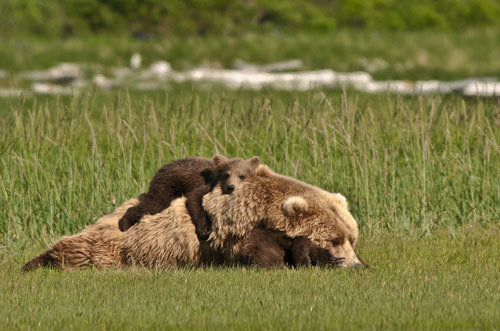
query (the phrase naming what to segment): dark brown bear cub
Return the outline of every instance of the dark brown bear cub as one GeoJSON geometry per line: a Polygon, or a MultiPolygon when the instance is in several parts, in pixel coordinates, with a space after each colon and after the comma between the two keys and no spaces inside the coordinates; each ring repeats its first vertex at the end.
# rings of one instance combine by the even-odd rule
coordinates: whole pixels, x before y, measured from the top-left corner
{"type": "Polygon", "coordinates": [[[248,260],[249,264],[254,266],[268,268],[276,267],[283,268],[286,266],[301,267],[308,267],[318,265],[329,265],[336,266],[343,259],[334,257],[325,249],[314,245],[307,237],[298,237],[292,238],[288,236],[282,231],[270,229],[262,229],[258,228],[253,230],[245,241],[243,251],[248,260]]]}
{"type": "Polygon", "coordinates": [[[154,215],[167,208],[173,200],[182,196],[186,196],[186,207],[193,222],[199,239],[206,239],[210,232],[210,223],[207,215],[202,206],[202,196],[209,192],[220,182],[223,194],[229,194],[257,168],[260,163],[259,158],[255,156],[248,160],[233,158],[229,159],[220,155],[216,155],[211,159],[197,157],[174,161],[161,167],[151,181],[148,192],[139,197],[139,204],[128,209],[124,216],[119,221],[119,227],[121,231],[125,231],[138,222],[146,214],[154,215]]]}

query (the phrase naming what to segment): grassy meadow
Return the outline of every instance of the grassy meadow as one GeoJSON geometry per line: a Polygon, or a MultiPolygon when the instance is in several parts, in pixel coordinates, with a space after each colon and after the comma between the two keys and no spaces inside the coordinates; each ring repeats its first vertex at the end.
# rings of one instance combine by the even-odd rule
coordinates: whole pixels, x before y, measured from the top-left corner
{"type": "Polygon", "coordinates": [[[498,228],[465,227],[453,234],[440,232],[430,237],[384,234],[368,238],[362,233],[359,253],[373,264],[371,270],[332,270],[324,269],[269,271],[243,268],[223,269],[190,269],[167,271],[142,270],[138,269],[114,271],[89,270],[70,272],[42,270],[24,275],[19,274],[19,261],[11,256],[2,261],[0,289],[0,329],[159,329],[233,329],[238,330],[279,329],[293,330],[344,329],[468,329],[487,330],[498,329],[500,318],[498,314],[500,285],[498,281],[500,250],[500,232],[498,228]]]}
{"type": "MultiPolygon", "coordinates": [[[[131,90],[103,91],[91,89],[76,97],[27,96],[0,99],[0,279],[0,329],[59,329],[215,328],[247,329],[499,329],[500,255],[500,104],[497,99],[462,98],[456,95],[409,97],[384,94],[369,95],[346,91],[317,90],[308,92],[238,91],[174,84],[164,91],[140,92],[131,90]],[[64,234],[76,233],[129,198],[145,191],[156,169],[170,160],[195,155],[210,157],[215,153],[247,158],[255,155],[276,171],[346,196],[360,227],[359,255],[373,267],[363,271],[326,269],[265,271],[248,268],[157,271],[135,269],[115,271],[89,270],[70,272],[43,270],[21,275],[21,265],[64,234]]],[[[116,53],[102,41],[64,41],[59,48],[40,41],[23,41],[19,49],[12,41],[3,41],[13,52],[0,48],[0,63],[13,71],[46,67],[75,57],[77,62],[100,62],[102,48],[94,55],[67,49],[83,50],[100,44],[106,51],[108,64],[114,56],[123,65],[131,52],[147,48],[148,43],[109,41],[118,45],[116,53]]],[[[447,38],[450,46],[442,51],[450,56],[452,47],[462,54],[473,54],[463,38],[438,34],[421,45],[430,60],[398,73],[394,68],[379,73],[380,78],[466,78],[471,67],[453,66],[434,47],[447,38]]],[[[180,40],[158,42],[172,52],[154,48],[157,54],[146,56],[146,61],[169,55],[174,67],[182,68],[182,61],[230,64],[230,56],[215,56],[226,45],[187,39],[183,48],[180,40]],[[182,51],[199,42],[200,52],[183,58],[182,51]]],[[[269,47],[269,54],[258,53],[257,46],[247,47],[248,61],[268,61],[296,57],[304,59],[309,68],[326,67],[339,70],[326,54],[313,52],[303,57],[293,43],[272,36],[258,38],[269,47]]],[[[489,52],[499,45],[491,43],[492,34],[474,32],[483,39],[484,61],[473,64],[476,74],[499,76],[500,66],[489,52]]],[[[386,35],[378,56],[391,63],[398,44],[405,39],[403,33],[391,39],[386,35]]],[[[370,34],[352,33],[352,43],[374,45],[370,34]]],[[[234,55],[244,51],[244,41],[232,40],[227,52],[234,55]]],[[[8,74],[3,83],[15,86],[21,83],[8,74]]],[[[326,51],[327,39],[318,38],[315,45],[326,51]]],[[[344,48],[345,56],[335,55],[348,64],[351,58],[344,48]]],[[[426,36],[408,34],[409,40],[426,36]]]]}

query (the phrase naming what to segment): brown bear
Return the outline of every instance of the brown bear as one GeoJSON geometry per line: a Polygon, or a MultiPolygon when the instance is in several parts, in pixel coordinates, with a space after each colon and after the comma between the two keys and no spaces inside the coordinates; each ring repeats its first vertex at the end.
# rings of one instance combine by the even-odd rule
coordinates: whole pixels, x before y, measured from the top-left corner
{"type": "Polygon", "coordinates": [[[347,200],[340,193],[331,193],[289,177],[277,174],[261,164],[255,173],[230,195],[222,195],[219,186],[203,197],[203,207],[212,220],[213,228],[218,230],[211,233],[209,240],[212,247],[224,255],[224,260],[229,261],[238,258],[244,250],[244,240],[254,228],[270,228],[283,231],[291,238],[302,237],[308,238],[316,246],[328,250],[331,255],[337,259],[339,267],[369,267],[357,257],[354,250],[358,236],[358,228],[357,223],[348,210],[347,200]]]}
{"type": "MultiPolygon", "coordinates": [[[[135,198],[117,208],[115,212],[102,218],[76,235],[62,238],[51,248],[25,265],[24,270],[31,270],[40,266],[48,265],[68,269],[88,266],[105,267],[117,267],[129,265],[139,265],[152,268],[170,268],[184,265],[227,264],[243,263],[249,260],[248,254],[251,250],[252,237],[257,229],[268,229],[281,231],[289,238],[307,238],[314,246],[324,249],[333,257],[332,262],[342,267],[361,267],[365,264],[357,257],[354,251],[358,236],[357,223],[349,212],[346,200],[342,195],[331,193],[291,178],[274,173],[262,164],[230,194],[223,194],[220,184],[203,197],[203,206],[212,220],[212,231],[206,241],[199,240],[187,209],[184,197],[174,200],[168,208],[155,215],[144,215],[140,222],[126,232],[118,230],[118,221],[129,208],[140,202],[135,198]]],[[[258,265],[270,251],[277,256],[283,253],[286,260],[288,246],[282,246],[274,241],[272,250],[256,250],[250,261],[258,265]]],[[[315,255],[308,254],[312,264],[315,255]]],[[[281,264],[279,257],[271,260],[281,264]]]]}
{"type": "MultiPolygon", "coordinates": [[[[23,271],[28,271],[43,267],[50,267],[58,269],[72,269],[90,267],[113,268],[138,265],[153,268],[166,268],[179,266],[209,264],[213,265],[228,264],[208,243],[198,240],[191,220],[186,207],[186,197],[173,200],[170,207],[155,215],[145,215],[141,221],[127,232],[121,232],[116,225],[127,209],[139,203],[139,199],[132,199],[116,209],[112,214],[103,217],[76,235],[62,237],[50,248],[24,265],[23,271]]],[[[244,244],[246,250],[237,261],[230,261],[230,264],[238,263],[254,265],[260,267],[279,267],[284,268],[287,264],[295,267],[322,264],[333,264],[337,263],[326,250],[312,246],[311,242],[306,238],[288,238],[284,232],[268,229],[253,229],[244,244]]]]}
{"type": "Polygon", "coordinates": [[[202,207],[202,197],[213,189],[216,184],[220,181],[223,194],[229,194],[250,174],[255,171],[260,162],[259,158],[255,156],[248,160],[233,158],[229,159],[220,155],[216,155],[211,159],[196,157],[174,161],[161,167],[156,173],[150,183],[148,192],[139,196],[139,204],[128,209],[124,216],[119,221],[119,227],[121,231],[125,231],[138,222],[144,214],[154,215],[167,208],[173,200],[182,196],[187,196],[186,206],[196,229],[196,233],[201,240],[206,239],[210,231],[210,225],[208,217],[202,207]]]}

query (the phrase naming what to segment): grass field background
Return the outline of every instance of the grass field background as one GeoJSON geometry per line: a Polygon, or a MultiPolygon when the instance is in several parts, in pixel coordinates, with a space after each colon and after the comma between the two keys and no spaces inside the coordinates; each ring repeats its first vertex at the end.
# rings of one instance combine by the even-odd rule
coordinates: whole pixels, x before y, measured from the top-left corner
{"type": "MultiPolygon", "coordinates": [[[[296,93],[267,90],[258,92],[238,91],[174,84],[165,91],[141,92],[122,90],[107,92],[90,89],[78,97],[43,97],[0,98],[0,279],[0,328],[157,328],[167,327],[256,329],[269,328],[334,328],[397,329],[460,328],[498,329],[500,258],[500,104],[497,99],[465,99],[455,95],[408,97],[322,90],[296,93]],[[248,158],[255,154],[276,171],[345,195],[360,226],[359,255],[374,267],[364,271],[327,270],[265,271],[241,268],[164,271],[135,270],[113,271],[91,270],[73,272],[39,271],[23,275],[19,271],[23,263],[62,235],[77,232],[128,199],[146,190],[149,182],[158,167],[171,160],[191,155],[212,156],[215,152],[248,158]]],[[[1,47],[0,61],[6,69],[41,68],[75,57],[78,62],[100,62],[101,57],[68,49],[82,50],[100,45],[104,47],[105,41],[64,41],[58,49],[40,41],[23,41],[40,52],[19,50],[6,40],[10,53],[1,47]]],[[[446,67],[446,56],[440,59],[439,37],[464,54],[471,51],[463,37],[441,35],[421,45],[433,61],[421,62],[422,70],[404,69],[397,78],[428,78],[432,73],[460,79],[469,74],[467,66],[446,67]]],[[[310,68],[326,67],[338,70],[327,54],[306,54],[287,39],[256,37],[271,53],[248,46],[247,60],[255,62],[296,57],[305,59],[310,68]]],[[[484,57],[473,65],[477,74],[498,76],[498,62],[489,52],[496,47],[488,33],[470,32],[483,40],[484,57]]],[[[186,39],[184,49],[194,49],[193,43],[199,42],[200,53],[186,58],[193,64],[204,58],[213,63],[222,46],[211,39],[186,39]]],[[[124,47],[108,47],[106,58],[125,64],[130,53],[148,45],[108,41],[124,47]]],[[[400,41],[406,39],[404,34],[384,38],[385,46],[378,55],[391,64],[400,41]]],[[[185,53],[163,53],[158,49],[146,59],[155,60],[162,55],[180,67],[185,53]]],[[[352,33],[353,45],[375,45],[372,34],[352,33]]],[[[231,41],[228,54],[240,54],[244,50],[241,41],[231,41]]],[[[327,39],[303,36],[313,46],[326,47],[327,39]]],[[[2,83],[10,85],[21,84],[9,75],[2,83]]],[[[407,39],[424,40],[424,34],[407,34],[407,39]]],[[[453,52],[445,44],[443,53],[450,57],[453,52]]],[[[230,63],[230,57],[221,56],[220,64],[230,63]]],[[[183,50],[181,41],[173,49],[183,50]]],[[[349,63],[347,51],[341,59],[349,63]]],[[[390,76],[391,68],[380,76],[390,76]]]]}

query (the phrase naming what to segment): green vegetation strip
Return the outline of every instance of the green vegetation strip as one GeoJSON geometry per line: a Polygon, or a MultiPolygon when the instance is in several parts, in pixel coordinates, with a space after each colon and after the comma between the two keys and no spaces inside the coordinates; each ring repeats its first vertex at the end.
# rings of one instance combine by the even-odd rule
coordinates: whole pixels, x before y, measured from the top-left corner
{"type": "Polygon", "coordinates": [[[24,87],[15,74],[23,71],[46,69],[62,62],[74,62],[88,66],[88,72],[101,72],[109,77],[112,67],[129,66],[132,53],[141,53],[144,67],[158,60],[168,61],[174,70],[183,71],[195,67],[232,68],[235,60],[240,59],[250,62],[264,64],[296,58],[303,61],[305,70],[329,69],[340,72],[367,71],[377,80],[399,79],[404,80],[452,80],[486,76],[500,79],[500,46],[498,39],[500,28],[469,29],[461,32],[438,31],[402,32],[389,31],[383,32],[367,30],[358,31],[344,30],[326,33],[304,32],[276,34],[272,33],[259,34],[247,33],[241,36],[214,36],[185,38],[177,36],[143,41],[104,35],[62,39],[54,38],[44,40],[29,38],[0,38],[0,70],[6,70],[6,77],[0,77],[0,87],[24,87]]]}
{"type": "Polygon", "coordinates": [[[447,0],[443,1],[423,0],[408,0],[404,1],[390,0],[336,0],[332,1],[312,0],[289,0],[285,1],[261,0],[243,1],[221,0],[192,1],[174,0],[167,1],[147,0],[140,1],[134,0],[111,1],[107,0],[69,0],[65,1],[49,0],[10,0],[0,2],[0,36],[16,36],[30,34],[50,36],[68,36],[95,32],[99,31],[108,34],[132,34],[142,38],[154,35],[215,35],[240,34],[247,30],[280,32],[287,30],[329,31],[341,28],[361,28],[394,30],[425,29],[463,29],[463,27],[496,25],[500,25],[500,4],[495,0],[447,0]]]}

